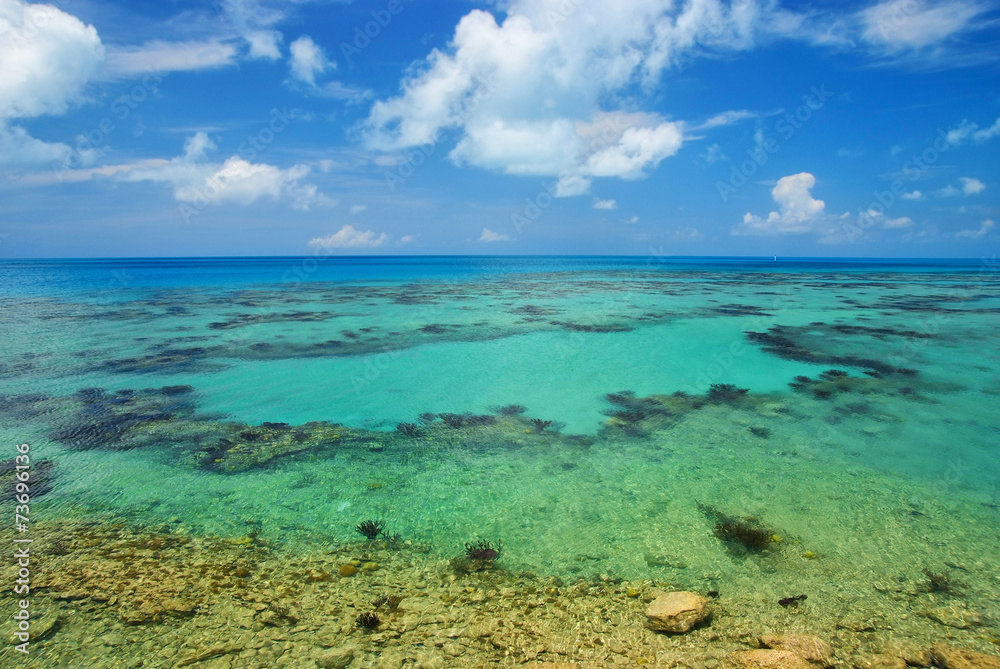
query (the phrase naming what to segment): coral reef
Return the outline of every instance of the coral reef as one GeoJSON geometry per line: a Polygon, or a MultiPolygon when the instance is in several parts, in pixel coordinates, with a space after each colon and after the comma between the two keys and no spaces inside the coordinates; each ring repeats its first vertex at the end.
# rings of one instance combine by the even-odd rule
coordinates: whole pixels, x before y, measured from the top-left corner
{"type": "Polygon", "coordinates": [[[546,429],[552,425],[552,421],[534,418],[530,421],[539,432],[545,431],[546,429]]]}
{"type": "Polygon", "coordinates": [[[748,393],[748,389],[744,388],[740,388],[732,384],[716,383],[718,384],[711,384],[706,397],[709,402],[718,403],[731,403],[740,399],[748,393]]]}

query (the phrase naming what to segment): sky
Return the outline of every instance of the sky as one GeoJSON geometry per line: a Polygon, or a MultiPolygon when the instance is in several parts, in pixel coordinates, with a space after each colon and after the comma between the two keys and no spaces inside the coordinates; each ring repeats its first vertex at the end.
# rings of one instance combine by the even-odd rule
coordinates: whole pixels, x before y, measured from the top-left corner
{"type": "Polygon", "coordinates": [[[710,256],[994,257],[1000,242],[1000,3],[986,0],[789,1],[751,0],[514,0],[479,2],[452,0],[220,0],[216,2],[69,0],[47,4],[0,0],[0,258],[415,254],[590,254],[710,256]]]}

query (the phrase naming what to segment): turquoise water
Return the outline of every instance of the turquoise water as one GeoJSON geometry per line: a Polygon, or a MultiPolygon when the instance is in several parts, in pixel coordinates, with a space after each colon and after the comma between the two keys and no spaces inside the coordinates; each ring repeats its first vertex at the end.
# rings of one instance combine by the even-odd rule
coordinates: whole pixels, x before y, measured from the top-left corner
{"type": "Polygon", "coordinates": [[[846,580],[863,564],[875,572],[940,566],[939,541],[950,543],[950,560],[997,558],[1000,410],[1000,275],[992,262],[589,258],[263,258],[0,262],[0,421],[7,443],[30,442],[34,455],[55,462],[41,513],[120,519],[197,535],[244,536],[250,531],[287,550],[314,550],[358,540],[354,525],[371,518],[442,557],[453,555],[473,539],[502,540],[505,565],[560,575],[603,573],[760,587],[760,567],[718,538],[708,506],[733,517],[754,516],[780,536],[789,579],[846,580]],[[712,384],[732,384],[746,393],[710,396],[712,384]]]}

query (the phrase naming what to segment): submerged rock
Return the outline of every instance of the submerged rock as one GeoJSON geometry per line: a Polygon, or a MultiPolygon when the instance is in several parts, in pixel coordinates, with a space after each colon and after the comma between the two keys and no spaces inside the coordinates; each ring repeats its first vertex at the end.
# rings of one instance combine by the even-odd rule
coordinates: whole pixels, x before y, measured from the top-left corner
{"type": "Polygon", "coordinates": [[[1000,669],[1000,656],[988,655],[972,651],[963,650],[944,644],[937,644],[931,648],[931,654],[935,665],[941,669],[1000,669]]]}
{"type": "Polygon", "coordinates": [[[760,644],[767,649],[784,650],[793,652],[810,662],[822,667],[829,667],[834,664],[833,653],[829,645],[817,636],[805,634],[764,634],[759,639],[760,644]]]}
{"type": "Polygon", "coordinates": [[[765,649],[738,651],[729,654],[726,658],[726,666],[736,669],[812,669],[813,665],[800,655],[788,650],[765,649]]]}
{"type": "Polygon", "coordinates": [[[699,624],[709,619],[712,613],[708,598],[686,591],[678,591],[661,595],[652,602],[646,612],[648,628],[657,631],[676,633],[686,633],[699,624]]]}

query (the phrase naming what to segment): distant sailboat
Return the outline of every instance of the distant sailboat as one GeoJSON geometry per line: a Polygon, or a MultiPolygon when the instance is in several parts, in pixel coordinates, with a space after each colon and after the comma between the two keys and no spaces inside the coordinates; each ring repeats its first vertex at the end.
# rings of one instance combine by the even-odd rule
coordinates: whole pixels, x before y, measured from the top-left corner
{"type": "Polygon", "coordinates": [[[778,256],[774,255],[774,262],[777,262],[777,257],[778,256]]]}

